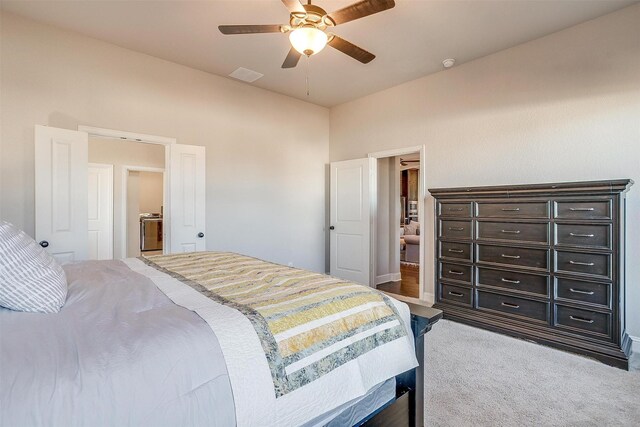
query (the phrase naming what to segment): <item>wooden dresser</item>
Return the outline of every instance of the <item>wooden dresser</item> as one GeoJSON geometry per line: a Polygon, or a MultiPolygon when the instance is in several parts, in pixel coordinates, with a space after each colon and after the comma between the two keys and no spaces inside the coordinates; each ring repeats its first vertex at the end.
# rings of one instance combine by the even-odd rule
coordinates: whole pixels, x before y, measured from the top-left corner
{"type": "Polygon", "coordinates": [[[436,291],[436,308],[443,310],[445,318],[516,336],[596,358],[608,364],[627,369],[631,342],[625,331],[625,193],[633,183],[630,179],[609,181],[444,189],[428,190],[435,197],[436,291]]]}

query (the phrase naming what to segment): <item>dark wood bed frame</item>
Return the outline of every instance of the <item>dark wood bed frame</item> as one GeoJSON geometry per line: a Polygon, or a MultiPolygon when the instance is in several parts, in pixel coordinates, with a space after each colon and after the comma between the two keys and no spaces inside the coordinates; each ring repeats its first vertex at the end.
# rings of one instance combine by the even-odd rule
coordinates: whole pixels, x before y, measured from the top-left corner
{"type": "Polygon", "coordinates": [[[424,336],[443,315],[441,310],[415,304],[408,303],[411,313],[411,326],[415,342],[415,350],[419,365],[415,368],[396,377],[396,398],[389,402],[360,422],[356,426],[377,427],[404,427],[408,426],[415,427],[423,427],[424,421],[424,336]]]}

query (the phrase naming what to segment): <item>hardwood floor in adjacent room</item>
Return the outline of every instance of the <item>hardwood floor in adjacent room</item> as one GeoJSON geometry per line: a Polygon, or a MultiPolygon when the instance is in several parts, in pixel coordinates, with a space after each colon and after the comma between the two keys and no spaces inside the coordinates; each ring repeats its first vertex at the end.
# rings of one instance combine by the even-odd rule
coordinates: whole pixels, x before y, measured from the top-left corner
{"type": "Polygon", "coordinates": [[[408,265],[402,262],[400,268],[402,281],[388,282],[377,285],[378,290],[415,298],[419,298],[419,270],[417,265],[408,265]]]}

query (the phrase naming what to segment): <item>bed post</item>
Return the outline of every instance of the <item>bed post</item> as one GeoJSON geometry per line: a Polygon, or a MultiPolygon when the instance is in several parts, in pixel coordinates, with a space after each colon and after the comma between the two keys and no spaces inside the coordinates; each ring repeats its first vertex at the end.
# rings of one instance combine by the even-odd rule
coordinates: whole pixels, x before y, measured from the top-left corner
{"type": "Polygon", "coordinates": [[[409,425],[413,427],[423,427],[424,423],[424,347],[425,344],[424,335],[429,332],[435,323],[442,318],[442,311],[437,309],[416,304],[408,303],[411,313],[411,326],[415,342],[415,350],[419,365],[407,375],[401,378],[403,382],[402,386],[409,389],[409,425]]]}
{"type": "Polygon", "coordinates": [[[370,427],[424,427],[424,336],[443,315],[441,310],[411,303],[407,303],[411,313],[411,326],[415,342],[415,351],[419,365],[413,369],[396,376],[396,399],[355,425],[370,427]]]}

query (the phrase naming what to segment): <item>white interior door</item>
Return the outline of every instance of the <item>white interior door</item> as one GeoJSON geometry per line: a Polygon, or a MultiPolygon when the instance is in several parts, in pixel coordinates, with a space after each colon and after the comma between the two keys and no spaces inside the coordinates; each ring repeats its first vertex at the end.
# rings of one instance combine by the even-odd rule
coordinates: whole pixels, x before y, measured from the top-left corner
{"type": "Polygon", "coordinates": [[[98,260],[113,259],[113,165],[90,163],[88,169],[88,231],[89,259],[98,260]]]}
{"type": "Polygon", "coordinates": [[[371,192],[370,183],[375,182],[370,175],[375,172],[375,159],[358,159],[331,163],[330,204],[330,275],[360,283],[369,286],[372,272],[371,261],[370,231],[371,227],[371,192]]]}
{"type": "Polygon", "coordinates": [[[35,133],[35,237],[59,262],[63,263],[75,260],[84,260],[88,258],[88,202],[87,198],[88,184],[88,133],[36,125],[35,133]]]}
{"type": "Polygon", "coordinates": [[[167,197],[170,229],[169,244],[165,246],[165,252],[174,253],[198,251],[204,251],[206,247],[205,226],[205,147],[179,144],[171,144],[168,149],[169,161],[170,166],[167,174],[169,197],[167,197]]]}

